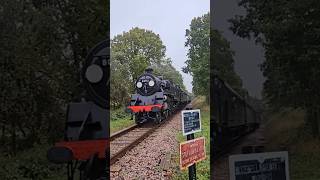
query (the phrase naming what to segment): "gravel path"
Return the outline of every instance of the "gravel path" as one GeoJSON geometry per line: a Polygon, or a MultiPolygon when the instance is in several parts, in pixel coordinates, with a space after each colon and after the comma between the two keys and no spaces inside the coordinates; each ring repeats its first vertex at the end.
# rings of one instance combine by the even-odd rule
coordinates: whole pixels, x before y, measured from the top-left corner
{"type": "Polygon", "coordinates": [[[234,147],[231,151],[215,162],[214,161],[213,169],[211,169],[213,176],[214,177],[210,179],[217,180],[228,180],[229,178],[229,156],[232,155],[237,154],[241,154],[242,147],[246,146],[250,146],[265,145],[264,134],[264,126],[262,125],[261,127],[251,134],[250,134],[242,139],[240,143],[234,147]]]}
{"type": "Polygon", "coordinates": [[[157,180],[162,179],[170,179],[173,172],[173,168],[172,168],[170,163],[171,159],[171,155],[179,151],[178,141],[176,140],[176,136],[181,130],[181,117],[180,113],[178,113],[172,117],[171,120],[158,129],[146,139],[131,150],[126,153],[121,159],[111,166],[111,179],[118,180],[129,180],[138,179],[136,180],[153,179],[157,180]]]}

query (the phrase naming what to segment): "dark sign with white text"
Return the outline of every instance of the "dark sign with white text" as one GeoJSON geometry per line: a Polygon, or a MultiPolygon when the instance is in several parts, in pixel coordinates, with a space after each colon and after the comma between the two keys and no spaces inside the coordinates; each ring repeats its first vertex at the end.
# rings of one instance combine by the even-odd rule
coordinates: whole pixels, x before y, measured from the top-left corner
{"type": "Polygon", "coordinates": [[[287,152],[272,152],[268,153],[258,153],[252,154],[234,155],[229,157],[230,177],[231,180],[289,180],[288,156],[287,152]]]}
{"type": "Polygon", "coordinates": [[[183,135],[188,135],[196,132],[200,132],[201,130],[200,110],[198,109],[196,110],[186,110],[182,111],[182,123],[183,135]]]}

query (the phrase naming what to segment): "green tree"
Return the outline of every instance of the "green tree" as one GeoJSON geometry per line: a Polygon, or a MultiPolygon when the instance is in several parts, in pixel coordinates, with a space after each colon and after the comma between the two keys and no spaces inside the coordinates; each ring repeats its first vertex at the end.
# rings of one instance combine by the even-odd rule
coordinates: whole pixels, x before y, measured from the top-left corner
{"type": "Polygon", "coordinates": [[[61,168],[54,168],[47,160],[45,156],[47,149],[56,140],[63,137],[65,118],[66,106],[70,101],[79,97],[82,90],[80,84],[80,65],[84,60],[89,49],[98,42],[107,38],[108,30],[108,1],[86,1],[66,0],[58,1],[50,0],[46,1],[38,0],[27,1],[13,0],[2,0],[0,6],[0,41],[2,45],[0,49],[0,111],[1,145],[0,149],[1,153],[0,159],[7,162],[5,166],[0,166],[0,179],[46,179],[59,171],[62,175],[61,168]]]}
{"type": "Polygon", "coordinates": [[[14,154],[19,150],[23,150],[32,146],[36,143],[41,144],[47,141],[51,142],[59,137],[61,138],[64,134],[57,134],[57,131],[63,131],[66,104],[79,95],[82,91],[79,84],[80,63],[84,61],[88,48],[107,37],[108,32],[107,11],[108,7],[106,1],[98,1],[93,3],[76,1],[24,1],[12,0],[14,1],[3,0],[0,6],[0,42],[4,45],[0,47],[1,106],[0,115],[2,132],[1,137],[7,151],[14,154]],[[6,145],[10,144],[10,148],[6,145]]]}
{"type": "Polygon", "coordinates": [[[82,91],[80,84],[80,65],[84,60],[89,49],[98,42],[107,38],[108,32],[109,6],[107,1],[100,0],[96,1],[89,1],[63,0],[59,1],[51,0],[46,1],[38,0],[27,1],[13,0],[2,0],[0,4],[0,41],[2,45],[0,49],[0,120],[1,136],[0,159],[7,162],[5,166],[0,166],[0,179],[46,179],[57,173],[63,174],[62,168],[57,168],[47,162],[45,155],[48,148],[56,140],[63,137],[64,126],[66,115],[66,106],[71,100],[79,98],[82,91]]]}
{"type": "Polygon", "coordinates": [[[320,21],[319,17],[320,13],[320,4],[317,0],[304,1],[300,0],[294,1],[279,1],[273,0],[269,1],[263,0],[242,0],[238,4],[245,8],[248,13],[244,16],[236,16],[230,20],[233,32],[239,36],[245,38],[254,38],[257,43],[261,43],[265,49],[265,57],[266,59],[261,68],[266,79],[264,86],[264,96],[270,106],[276,109],[280,107],[299,107],[305,109],[307,114],[307,124],[311,125],[313,129],[313,135],[319,136],[319,129],[320,125],[319,121],[320,109],[318,103],[320,99],[319,87],[320,73],[320,54],[319,39],[320,35],[319,28],[320,21]]]}
{"type": "Polygon", "coordinates": [[[125,103],[130,101],[126,100],[130,97],[130,93],[131,91],[132,93],[133,89],[130,79],[130,71],[129,73],[130,68],[128,63],[126,63],[122,64],[120,60],[121,58],[121,52],[118,52],[112,51],[111,55],[110,74],[111,75],[110,80],[110,103],[111,105],[114,109],[124,104],[125,103]]]}
{"type": "Polygon", "coordinates": [[[186,36],[187,42],[186,40],[185,46],[189,48],[188,57],[186,62],[186,67],[183,68],[183,72],[192,74],[193,80],[192,82],[193,86],[193,93],[196,95],[204,95],[209,96],[209,78],[210,80],[209,71],[209,62],[210,46],[209,42],[210,34],[210,20],[209,13],[202,16],[192,19],[190,26],[190,29],[186,29],[186,36]]]}
{"type": "Polygon", "coordinates": [[[149,30],[141,29],[136,27],[127,32],[125,32],[114,37],[111,42],[111,87],[110,97],[113,108],[118,108],[119,106],[127,104],[130,94],[134,93],[134,84],[137,78],[144,72],[145,68],[149,66],[153,67],[156,75],[163,76],[164,79],[168,79],[180,86],[181,88],[185,88],[183,84],[183,80],[181,75],[172,65],[170,59],[165,56],[166,49],[160,37],[160,36],[149,30]]]}
{"type": "MultiPolygon", "coordinates": [[[[55,27],[58,25],[54,18],[58,14],[50,8],[37,9],[31,2],[20,3],[19,1],[5,1],[2,7],[0,23],[3,25],[1,29],[0,42],[7,45],[0,47],[1,61],[0,73],[1,81],[1,103],[2,137],[4,142],[9,142],[5,137],[10,136],[10,152],[15,154],[18,148],[17,139],[23,139],[30,142],[24,148],[31,146],[35,142],[39,143],[41,133],[46,134],[51,131],[49,128],[59,127],[59,124],[52,124],[52,122],[61,122],[61,105],[56,97],[59,97],[59,93],[58,82],[61,77],[56,70],[66,64],[59,60],[63,50],[58,46],[63,40],[58,37],[59,33],[55,27]],[[52,120],[47,122],[48,119],[52,120]]],[[[60,74],[66,73],[61,69],[60,74]]],[[[62,129],[61,127],[56,129],[62,129]]]]}
{"type": "MultiPolygon", "coordinates": [[[[187,40],[185,46],[189,48],[188,56],[188,60],[186,62],[186,67],[182,68],[185,73],[190,73],[193,77],[193,91],[195,95],[209,95],[210,80],[209,72],[210,74],[209,66],[209,62],[210,46],[209,42],[210,36],[210,17],[209,13],[208,13],[200,17],[197,17],[192,20],[190,25],[190,29],[186,29],[186,36],[187,40]]],[[[234,61],[233,57],[234,53],[230,50],[230,43],[216,30],[212,30],[211,35],[212,40],[213,44],[213,62],[217,75],[230,84],[233,88],[243,95],[246,91],[242,87],[242,82],[240,78],[234,71],[234,61]]]]}
{"type": "Polygon", "coordinates": [[[144,70],[148,66],[154,65],[159,63],[164,60],[165,56],[166,49],[161,40],[160,36],[149,30],[141,29],[136,27],[125,33],[118,35],[112,39],[111,46],[112,53],[117,53],[117,56],[112,59],[113,60],[117,57],[121,64],[128,64],[129,69],[128,74],[129,72],[130,80],[128,83],[134,84],[135,80],[144,70]]]}
{"type": "Polygon", "coordinates": [[[219,31],[213,29],[211,32],[211,36],[213,44],[213,58],[214,73],[215,73],[221,78],[225,81],[237,92],[241,95],[243,96],[247,96],[248,94],[247,90],[245,90],[242,86],[242,81],[240,77],[236,73],[234,70],[234,53],[231,49],[230,46],[230,42],[229,42],[223,37],[219,31]]]}
{"type": "Polygon", "coordinates": [[[108,38],[109,30],[109,2],[104,0],[93,1],[79,0],[64,0],[62,1],[54,1],[54,8],[59,14],[59,26],[55,27],[62,33],[60,35],[64,41],[60,46],[64,50],[61,59],[68,62],[68,66],[64,67],[68,69],[68,77],[64,83],[64,92],[69,92],[68,94],[64,94],[63,99],[68,101],[73,100],[78,100],[84,89],[81,85],[80,78],[81,64],[84,62],[88,52],[97,43],[108,38]]]}

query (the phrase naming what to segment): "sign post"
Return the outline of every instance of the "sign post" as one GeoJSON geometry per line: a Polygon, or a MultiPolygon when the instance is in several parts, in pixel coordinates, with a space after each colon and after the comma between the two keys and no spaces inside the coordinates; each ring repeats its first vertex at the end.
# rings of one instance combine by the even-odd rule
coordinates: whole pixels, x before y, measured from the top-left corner
{"type": "MultiPolygon", "coordinates": [[[[189,167],[188,166],[189,176],[189,180],[196,180],[196,165],[194,162],[194,164],[189,167]]],[[[194,138],[194,134],[191,134],[187,135],[187,140],[193,140],[194,138]]]]}
{"type": "Polygon", "coordinates": [[[186,108],[186,110],[182,111],[182,123],[183,135],[187,135],[187,142],[181,143],[180,146],[180,161],[181,169],[186,169],[184,168],[188,167],[189,175],[189,180],[196,180],[196,165],[195,163],[204,159],[205,159],[205,141],[203,137],[201,138],[194,139],[194,133],[196,132],[200,132],[201,130],[200,114],[200,110],[192,110],[192,108],[189,104],[186,108]]]}
{"type": "MultiPolygon", "coordinates": [[[[196,164],[191,165],[188,169],[189,175],[189,180],[196,180],[196,164]]],[[[190,141],[188,140],[192,140],[194,139],[194,135],[193,133],[188,135],[187,136],[187,140],[190,141]]],[[[192,110],[192,107],[187,107],[186,110],[192,110]]]]}

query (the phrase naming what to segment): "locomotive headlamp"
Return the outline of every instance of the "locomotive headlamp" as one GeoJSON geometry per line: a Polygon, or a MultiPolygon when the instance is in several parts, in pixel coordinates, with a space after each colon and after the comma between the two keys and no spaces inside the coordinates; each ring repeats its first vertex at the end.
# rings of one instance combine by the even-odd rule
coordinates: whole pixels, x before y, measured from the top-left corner
{"type": "Polygon", "coordinates": [[[89,66],[86,71],[85,75],[88,81],[92,83],[96,83],[100,81],[101,80],[103,76],[103,72],[100,66],[96,65],[97,64],[93,64],[89,66]]]}
{"type": "Polygon", "coordinates": [[[138,87],[136,88],[141,88],[142,87],[142,83],[141,82],[137,82],[136,86],[138,87]]]}
{"type": "Polygon", "coordinates": [[[149,86],[151,86],[151,87],[155,85],[155,83],[152,79],[150,82],[149,80],[149,84],[148,82],[149,86]]]}
{"type": "Polygon", "coordinates": [[[85,60],[81,69],[81,79],[85,89],[85,93],[83,94],[88,101],[93,101],[97,105],[105,109],[109,109],[109,98],[110,74],[108,70],[110,66],[110,43],[109,38],[108,40],[104,40],[99,43],[93,48],[89,52],[85,60]]]}

